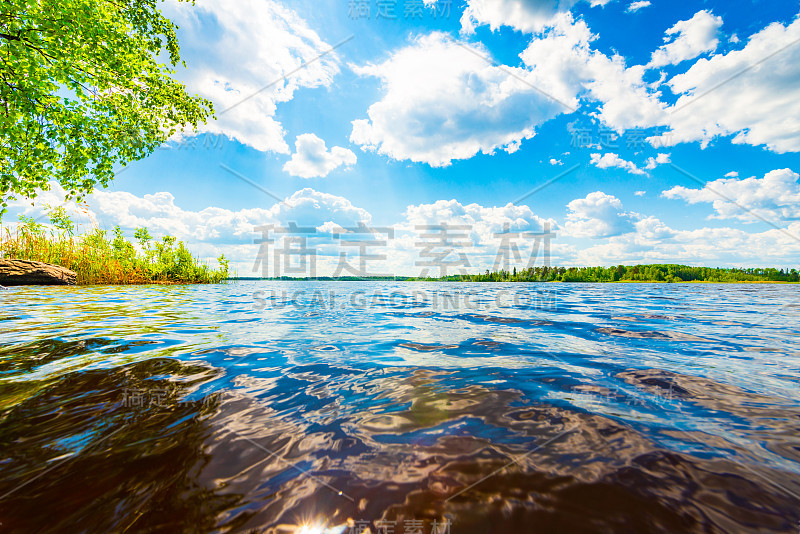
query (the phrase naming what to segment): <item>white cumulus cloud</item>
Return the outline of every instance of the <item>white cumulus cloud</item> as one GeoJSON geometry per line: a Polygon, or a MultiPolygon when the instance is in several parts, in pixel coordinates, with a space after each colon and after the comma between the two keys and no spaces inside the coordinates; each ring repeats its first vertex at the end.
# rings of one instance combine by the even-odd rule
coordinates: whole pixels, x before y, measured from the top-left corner
{"type": "MultiPolygon", "coordinates": [[[[461,259],[464,263],[459,267],[471,272],[482,271],[488,268],[502,268],[501,250],[505,247],[508,262],[520,261],[520,266],[527,264],[535,254],[543,253],[539,248],[542,243],[536,241],[536,236],[546,232],[553,234],[558,228],[556,221],[538,216],[528,206],[509,204],[502,206],[484,206],[474,203],[465,205],[454,199],[437,201],[432,203],[408,206],[403,224],[398,226],[402,231],[394,245],[396,258],[405,257],[407,265],[412,265],[420,259],[420,244],[433,243],[440,252],[451,249],[447,261],[461,259]],[[447,235],[448,246],[440,241],[440,235],[447,235]],[[503,234],[515,236],[504,242],[503,234]]],[[[535,256],[540,264],[542,256],[535,256]]]]}
{"type": "Polygon", "coordinates": [[[633,2],[627,7],[626,11],[632,13],[637,11],[652,4],[649,0],[639,0],[633,2]]]}
{"type": "MultiPolygon", "coordinates": [[[[497,265],[505,232],[540,232],[548,226],[557,234],[552,241],[553,265],[598,265],[678,262],[698,265],[795,266],[800,249],[800,235],[798,174],[781,168],[760,179],[720,180],[708,184],[738,198],[739,202],[789,220],[782,230],[773,229],[753,233],[736,227],[673,229],[657,218],[626,211],[618,197],[598,191],[570,202],[564,224],[544,218],[525,205],[485,206],[448,200],[410,206],[393,226],[395,235],[380,234],[376,239],[386,243],[365,252],[384,257],[368,263],[368,272],[418,275],[422,268],[421,241],[432,242],[437,251],[452,248],[451,260],[467,254],[468,272],[481,272],[497,265]],[[417,226],[444,224],[469,227],[452,233],[466,233],[465,242],[451,247],[425,237],[417,226]],[[584,238],[594,238],[592,246],[579,245],[584,238]]],[[[329,234],[371,223],[372,215],[343,197],[305,188],[268,207],[232,210],[210,206],[196,210],[182,208],[170,192],[158,192],[141,196],[126,192],[96,191],[87,197],[88,211],[71,203],[66,208],[82,225],[83,232],[98,227],[109,230],[118,223],[130,238],[135,227],[147,226],[153,236],[173,235],[186,242],[191,251],[210,263],[222,252],[231,260],[231,265],[242,276],[261,274],[265,261],[254,274],[253,267],[259,252],[260,225],[273,225],[286,228],[293,223],[307,240],[304,246],[317,252],[317,275],[332,275],[341,262],[340,252],[346,250],[350,265],[358,265],[357,247],[344,245],[329,234]]],[[[43,204],[59,205],[65,191],[54,182],[50,191],[42,192],[36,208],[22,202],[13,202],[9,216],[20,214],[41,218],[43,204]]],[[[543,253],[530,238],[513,241],[520,253],[508,259],[520,269],[536,253],[540,266],[543,253]]],[[[715,202],[706,188],[698,190],[676,190],[674,198],[694,197],[697,202],[715,202]]],[[[274,232],[268,236],[276,241],[268,246],[270,254],[286,245],[282,237],[274,232]]],[[[735,220],[742,214],[720,204],[718,209],[735,220]]],[[[272,254],[266,260],[269,275],[275,274],[272,254]]]]}
{"type": "MultiPolygon", "coordinates": [[[[518,149],[521,142],[532,137],[540,124],[592,101],[600,104],[592,115],[617,132],[638,128],[664,127],[664,133],[647,139],[657,149],[695,141],[705,148],[715,137],[733,136],[732,143],[764,146],[777,153],[800,151],[800,59],[800,47],[791,45],[800,39],[800,19],[785,26],[777,22],[752,35],[741,49],[696,60],[684,73],[668,78],[665,72],[657,82],[644,82],[649,67],[688,59],[715,49],[721,18],[704,10],[668,29],[669,42],[654,52],[651,65],[627,65],[624,56],[603,54],[592,46],[597,37],[584,21],[550,6],[545,11],[554,13],[544,30],[533,35],[527,48],[520,54],[524,67],[492,66],[473,53],[489,56],[481,45],[459,43],[441,34],[430,34],[397,51],[384,63],[355,68],[357,72],[381,78],[385,95],[367,109],[368,118],[354,121],[351,142],[390,157],[441,166],[482,153],[518,149]],[[670,91],[678,97],[673,105],[667,103],[659,88],[670,91]]],[[[544,9],[542,4],[519,2],[499,3],[506,9],[544,9]]],[[[645,164],[645,170],[666,162],[654,158],[645,164]]]]}
{"type": "MultiPolygon", "coordinates": [[[[734,144],[764,145],[772,151],[779,153],[800,151],[800,47],[800,18],[788,24],[773,23],[753,35],[742,49],[698,59],[683,73],[655,83],[645,83],[642,79],[648,68],[642,65],[626,66],[625,58],[618,55],[610,57],[590,47],[596,38],[583,20],[576,20],[569,13],[558,16],[549,30],[534,38],[520,57],[532,72],[531,80],[546,80],[549,93],[566,102],[592,100],[600,103],[599,110],[592,114],[617,132],[635,128],[667,127],[663,134],[650,137],[648,141],[655,147],[669,147],[680,143],[699,142],[703,148],[716,137],[733,135],[734,144]],[[679,97],[673,105],[667,105],[658,89],[663,84],[679,97]]],[[[687,36],[696,34],[690,21],[698,19],[698,14],[682,26],[672,44],[687,36]]],[[[701,12],[699,19],[715,27],[719,20],[709,13],[701,12]]],[[[700,40],[691,39],[686,43],[696,43],[695,49],[708,49],[712,44],[699,46],[700,40]]]]}
{"type": "Polygon", "coordinates": [[[800,38],[800,18],[787,26],[777,23],[772,24],[752,36],[744,48],[697,61],[688,71],[672,78],[668,83],[674,93],[681,95],[663,123],[671,127],[671,131],[650,140],[663,146],[684,142],[700,141],[704,145],[716,136],[734,135],[733,144],[765,145],[772,151],[779,153],[800,151],[800,74],[800,47],[795,44],[800,38]]]}
{"type": "Polygon", "coordinates": [[[795,220],[800,219],[800,186],[798,182],[799,174],[787,168],[770,171],[761,178],[752,177],[744,179],[732,178],[725,178],[709,182],[704,187],[695,189],[677,186],[661,193],[665,198],[682,199],[691,204],[704,203],[711,203],[717,214],[713,218],[726,219],[737,219],[747,222],[755,222],[761,219],[773,221],[795,220]]]}
{"type": "Polygon", "coordinates": [[[621,168],[632,174],[641,175],[646,175],[647,173],[632,162],[623,159],[614,153],[604,153],[606,154],[593,153],[590,157],[590,163],[601,169],[614,168],[621,168]]]}
{"type": "Polygon", "coordinates": [[[645,68],[641,66],[627,67],[623,56],[615,55],[611,57],[591,48],[591,44],[597,37],[583,20],[575,20],[570,13],[557,16],[552,27],[544,35],[533,39],[521,56],[522,61],[532,70],[532,78],[538,86],[564,102],[577,102],[580,96],[602,103],[596,116],[608,125],[619,131],[640,126],[657,124],[664,119],[666,105],[659,100],[660,93],[651,91],[643,79],[645,68]]]}
{"type": "Polygon", "coordinates": [[[653,67],[661,67],[667,65],[680,63],[686,60],[692,59],[703,53],[715,50],[719,42],[717,34],[723,22],[721,17],[714,15],[706,10],[700,10],[690,20],[680,21],[666,31],[665,44],[655,51],[648,66],[653,67]]]}
{"type": "Polygon", "coordinates": [[[650,157],[648,158],[644,169],[650,170],[654,169],[659,165],[666,164],[671,162],[670,154],[660,153],[654,158],[650,157]]]}
{"type": "Polygon", "coordinates": [[[360,223],[369,224],[372,218],[371,214],[364,209],[354,206],[347,198],[317,191],[311,188],[305,188],[294,193],[282,202],[274,205],[269,211],[270,218],[284,225],[293,223],[299,226],[318,227],[330,222],[345,228],[356,226],[360,223]]]}
{"type": "Polygon", "coordinates": [[[464,205],[454,199],[452,200],[440,200],[433,203],[408,206],[405,215],[408,225],[436,225],[444,223],[451,225],[469,225],[475,236],[488,240],[494,233],[498,233],[504,230],[511,231],[542,231],[546,225],[550,225],[550,229],[555,229],[555,221],[538,217],[528,206],[509,204],[498,207],[486,207],[475,203],[464,205]]]}
{"type": "Polygon", "coordinates": [[[185,82],[190,93],[197,93],[213,102],[217,119],[212,119],[198,131],[225,135],[260,151],[289,152],[283,127],[275,118],[278,104],[292,100],[298,89],[328,86],[339,71],[335,51],[319,59],[319,55],[332,49],[295,12],[272,0],[238,0],[234,2],[219,2],[215,0],[197,0],[194,6],[172,0],[164,5],[166,14],[180,26],[181,52],[189,67],[178,74],[185,82]]]}
{"type": "Polygon", "coordinates": [[[481,46],[458,43],[442,33],[433,33],[419,38],[412,44],[395,52],[384,63],[353,68],[358,74],[375,76],[383,80],[384,98],[368,107],[368,119],[354,120],[350,141],[367,150],[373,150],[397,160],[423,162],[436,167],[448,166],[454,160],[467,159],[479,153],[490,154],[499,149],[514,153],[519,147],[521,142],[534,136],[536,126],[564,111],[566,107],[536,90],[548,84],[537,79],[536,75],[521,68],[493,66],[483,59],[489,53],[481,46]]]}
{"type": "Polygon", "coordinates": [[[324,140],[313,134],[309,133],[297,136],[295,147],[295,152],[290,160],[284,165],[283,170],[294,176],[298,176],[304,178],[325,177],[333,170],[341,166],[351,166],[356,164],[357,160],[356,156],[351,150],[341,147],[333,147],[328,151],[324,140]]]}
{"type": "Polygon", "coordinates": [[[635,227],[634,222],[639,217],[635,214],[624,211],[622,203],[617,197],[596,191],[581,199],[575,199],[567,205],[568,211],[564,229],[565,236],[580,237],[601,238],[619,235],[634,231],[635,227]]]}
{"type": "MultiPolygon", "coordinates": [[[[473,33],[478,26],[487,25],[494,31],[503,26],[507,26],[525,33],[529,33],[538,31],[549,25],[558,14],[569,11],[579,0],[468,0],[461,19],[462,31],[466,33],[473,33]]],[[[606,4],[611,0],[589,0],[592,6],[601,6],[606,4]]]]}
{"type": "Polygon", "coordinates": [[[775,229],[753,233],[734,228],[700,228],[684,230],[672,229],[655,217],[647,217],[635,222],[636,231],[613,237],[575,252],[567,261],[577,265],[610,265],[622,263],[676,263],[705,266],[713,265],[750,267],[771,265],[780,266],[794,266],[800,249],[800,242],[791,235],[800,235],[800,222],[794,222],[783,231],[775,229]]]}

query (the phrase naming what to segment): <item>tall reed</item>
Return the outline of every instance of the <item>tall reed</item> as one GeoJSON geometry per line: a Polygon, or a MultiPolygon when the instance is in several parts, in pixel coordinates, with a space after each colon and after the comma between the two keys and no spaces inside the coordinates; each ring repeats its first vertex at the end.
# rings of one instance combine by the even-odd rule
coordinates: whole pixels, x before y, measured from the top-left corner
{"type": "Polygon", "coordinates": [[[166,236],[159,241],[152,238],[146,228],[138,228],[134,235],[139,244],[139,249],[125,238],[119,225],[113,228],[113,239],[108,239],[106,231],[98,228],[81,235],[75,235],[76,227],[63,208],[59,207],[50,211],[50,228],[32,219],[20,215],[20,223],[13,229],[0,227],[0,256],[7,259],[17,259],[37,261],[61,266],[76,272],[78,285],[107,284],[194,283],[218,283],[228,277],[228,260],[222,255],[218,258],[219,266],[216,270],[193,257],[182,242],[176,242],[176,237],[166,236]]]}

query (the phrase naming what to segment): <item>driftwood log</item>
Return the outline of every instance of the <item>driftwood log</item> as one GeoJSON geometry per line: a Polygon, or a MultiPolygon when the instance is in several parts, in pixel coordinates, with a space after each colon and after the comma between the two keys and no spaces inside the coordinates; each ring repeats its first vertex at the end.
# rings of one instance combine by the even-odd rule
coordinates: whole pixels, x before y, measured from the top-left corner
{"type": "Polygon", "coordinates": [[[0,286],[37,285],[76,285],[77,274],[71,270],[58,266],[40,262],[26,260],[0,259],[0,286]]]}

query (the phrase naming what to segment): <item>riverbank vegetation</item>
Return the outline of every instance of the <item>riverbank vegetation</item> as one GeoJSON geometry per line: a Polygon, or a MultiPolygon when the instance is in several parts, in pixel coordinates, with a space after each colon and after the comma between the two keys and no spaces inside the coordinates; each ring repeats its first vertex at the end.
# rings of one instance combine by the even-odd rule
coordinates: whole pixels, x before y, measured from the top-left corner
{"type": "Polygon", "coordinates": [[[183,243],[170,235],[155,241],[146,228],[136,229],[134,236],[138,243],[138,248],[125,238],[119,225],[114,228],[109,236],[107,231],[96,228],[82,235],[75,235],[76,227],[63,208],[55,208],[49,212],[50,225],[46,226],[30,218],[20,216],[21,223],[13,229],[0,227],[0,257],[36,261],[62,266],[76,272],[78,285],[107,284],[194,283],[217,283],[228,278],[228,262],[222,254],[218,259],[219,267],[215,269],[193,257],[183,243]]]}

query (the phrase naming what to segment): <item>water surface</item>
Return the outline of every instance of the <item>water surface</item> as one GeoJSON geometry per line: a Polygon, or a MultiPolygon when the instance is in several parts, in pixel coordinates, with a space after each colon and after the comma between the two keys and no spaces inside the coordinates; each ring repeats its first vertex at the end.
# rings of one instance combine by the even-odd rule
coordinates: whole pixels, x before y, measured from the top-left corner
{"type": "Polygon", "coordinates": [[[373,532],[590,532],[796,532],[800,516],[800,304],[797,286],[712,284],[488,284],[364,282],[247,282],[218,286],[64,288],[22,287],[0,292],[0,524],[5,532],[234,532],[355,531],[369,525],[373,532]]]}

